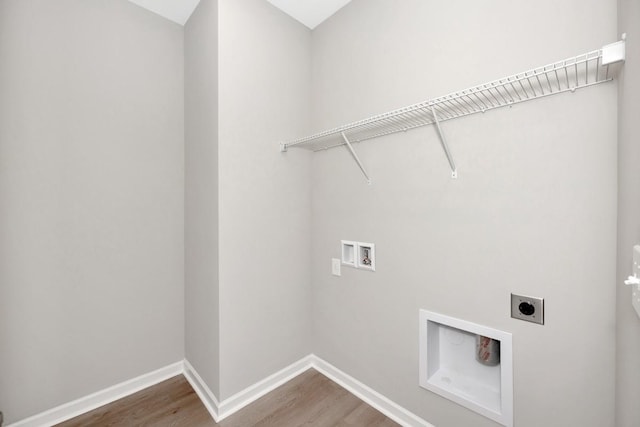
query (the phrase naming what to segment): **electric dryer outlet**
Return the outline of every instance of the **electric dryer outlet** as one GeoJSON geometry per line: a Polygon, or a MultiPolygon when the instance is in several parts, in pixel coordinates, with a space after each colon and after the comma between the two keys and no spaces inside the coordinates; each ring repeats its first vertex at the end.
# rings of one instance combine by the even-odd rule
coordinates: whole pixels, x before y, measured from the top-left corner
{"type": "Polygon", "coordinates": [[[511,317],[517,319],[544,325],[544,298],[524,296],[513,294],[511,294],[511,317]]]}

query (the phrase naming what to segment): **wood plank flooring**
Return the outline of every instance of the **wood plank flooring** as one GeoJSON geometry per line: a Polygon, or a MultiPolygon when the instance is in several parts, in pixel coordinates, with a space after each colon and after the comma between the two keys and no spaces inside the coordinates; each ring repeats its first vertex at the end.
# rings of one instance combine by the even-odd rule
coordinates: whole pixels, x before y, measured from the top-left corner
{"type": "Polygon", "coordinates": [[[117,427],[148,426],[231,427],[269,426],[291,427],[300,426],[329,427],[390,427],[399,425],[315,370],[310,369],[234,414],[216,424],[190,385],[182,375],[178,376],[60,424],[56,427],[112,426],[117,427]]]}

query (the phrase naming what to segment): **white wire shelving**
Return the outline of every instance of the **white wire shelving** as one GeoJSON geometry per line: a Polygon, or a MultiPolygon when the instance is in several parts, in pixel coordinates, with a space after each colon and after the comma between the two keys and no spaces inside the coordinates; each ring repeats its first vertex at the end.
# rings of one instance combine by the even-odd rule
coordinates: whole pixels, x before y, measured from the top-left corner
{"type": "Polygon", "coordinates": [[[441,122],[516,104],[548,96],[577,90],[614,80],[610,65],[624,60],[624,35],[623,40],[593,51],[547,65],[509,76],[463,90],[341,126],[305,137],[280,143],[280,151],[286,151],[290,148],[302,148],[314,151],[318,151],[346,145],[349,151],[369,183],[372,183],[352,144],[400,132],[404,132],[420,127],[435,124],[446,156],[451,168],[453,178],[457,178],[457,170],[452,155],[440,126],[441,122]]]}

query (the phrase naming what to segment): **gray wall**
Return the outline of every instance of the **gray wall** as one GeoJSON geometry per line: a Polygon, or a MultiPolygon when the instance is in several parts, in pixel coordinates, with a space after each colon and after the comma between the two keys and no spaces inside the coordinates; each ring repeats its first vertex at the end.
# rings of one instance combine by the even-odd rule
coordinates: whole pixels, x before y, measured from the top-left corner
{"type": "Polygon", "coordinates": [[[618,1],[619,33],[627,32],[627,56],[619,84],[619,97],[618,101],[619,117],[618,190],[618,273],[616,282],[617,294],[617,352],[616,427],[636,427],[640,422],[640,408],[637,397],[640,393],[640,370],[637,363],[640,358],[640,320],[631,305],[631,289],[621,284],[631,272],[633,245],[640,244],[640,191],[638,187],[640,180],[640,125],[637,120],[640,106],[640,2],[633,0],[622,0],[618,1]]]}
{"type": "MultiPolygon", "coordinates": [[[[617,101],[615,83],[557,96],[442,124],[459,168],[459,179],[453,180],[433,126],[355,146],[374,183],[369,187],[345,148],[316,153],[312,162],[312,270],[315,353],[438,427],[495,426],[492,422],[418,386],[418,309],[423,308],[513,333],[514,351],[515,424],[521,427],[611,425],[614,415],[616,223],[616,163],[617,101]],[[340,256],[340,238],[376,243],[377,269],[375,273],[344,268],[340,278],[331,276],[329,258],[340,256]],[[509,292],[545,297],[547,312],[544,326],[513,320],[509,314],[509,292]]],[[[520,2],[515,8],[510,1],[355,0],[312,32],[312,126],[315,132],[588,51],[616,40],[616,3],[591,0],[520,2]]]]}
{"type": "Polygon", "coordinates": [[[226,0],[219,2],[219,235],[220,319],[220,398],[224,399],[309,354],[311,350],[309,333],[311,320],[309,246],[310,234],[309,153],[298,151],[284,154],[277,151],[280,139],[306,134],[309,128],[310,60],[310,31],[263,0],[226,0]]]}
{"type": "Polygon", "coordinates": [[[216,0],[202,0],[185,26],[185,324],[185,356],[214,393],[219,397],[219,341],[218,256],[218,64],[218,6],[216,0]]]}
{"type": "Polygon", "coordinates": [[[640,11],[633,0],[618,0],[618,29],[629,34],[628,58],[618,90],[611,84],[444,124],[461,176],[454,182],[432,127],[356,146],[375,183],[369,188],[347,152],[339,149],[313,155],[297,150],[279,154],[276,143],[586,51],[616,39],[616,5],[593,0],[511,5],[505,0],[486,3],[372,0],[356,0],[312,33],[262,0],[203,0],[183,32],[180,27],[122,0],[0,1],[0,343],[0,407],[9,423],[176,361],[186,356],[221,400],[313,352],[440,427],[493,426],[491,422],[417,386],[417,311],[423,307],[514,333],[516,423],[520,426],[610,425],[615,413],[618,427],[635,426],[640,414],[633,398],[638,391],[639,322],[630,305],[630,290],[618,285],[629,272],[632,245],[640,240],[636,126],[638,79],[633,77],[639,50],[634,45],[640,11]],[[371,241],[377,243],[377,273],[344,269],[342,278],[331,277],[329,258],[339,256],[339,239],[371,241]],[[548,323],[542,327],[509,319],[509,291],[546,297],[548,323]],[[616,132],[619,125],[618,259],[616,284],[611,283],[616,271],[616,132]],[[614,320],[619,323],[615,358],[614,320]],[[618,365],[616,388],[612,367],[618,365]]]}
{"type": "Polygon", "coordinates": [[[0,407],[10,423],[183,359],[183,29],[124,0],[29,0],[0,0],[0,369],[0,407]]]}

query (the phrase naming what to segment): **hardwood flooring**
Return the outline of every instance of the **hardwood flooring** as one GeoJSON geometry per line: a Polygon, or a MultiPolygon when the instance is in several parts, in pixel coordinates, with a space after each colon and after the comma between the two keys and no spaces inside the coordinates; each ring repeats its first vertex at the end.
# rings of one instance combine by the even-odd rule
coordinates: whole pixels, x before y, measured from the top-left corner
{"type": "Polygon", "coordinates": [[[220,422],[216,424],[184,376],[178,376],[60,424],[56,427],[112,426],[116,427],[147,426],[231,427],[270,426],[290,427],[301,426],[328,427],[387,427],[399,425],[340,386],[314,370],[310,369],[273,391],[220,422]]]}

